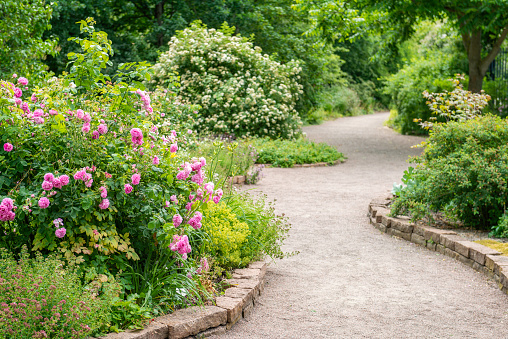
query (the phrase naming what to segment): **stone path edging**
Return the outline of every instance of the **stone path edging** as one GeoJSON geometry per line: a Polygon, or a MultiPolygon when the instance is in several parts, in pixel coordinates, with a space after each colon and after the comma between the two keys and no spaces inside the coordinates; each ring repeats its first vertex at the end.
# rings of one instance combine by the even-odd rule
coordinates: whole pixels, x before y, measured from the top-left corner
{"type": "Polygon", "coordinates": [[[224,295],[216,298],[216,306],[196,306],[175,311],[171,314],[159,317],[152,321],[148,326],[141,330],[131,330],[119,333],[111,333],[101,339],[160,339],[205,338],[209,336],[224,333],[241,319],[247,317],[253,309],[264,288],[264,278],[268,264],[262,261],[250,263],[247,268],[233,270],[232,279],[225,280],[231,287],[225,290],[224,295]]]}
{"type": "MultiPolygon", "coordinates": [[[[288,168],[308,168],[317,167],[334,166],[338,164],[344,163],[346,160],[347,159],[341,160],[339,159],[332,163],[325,162],[321,162],[306,164],[295,164],[291,167],[288,168]]],[[[273,167],[272,164],[265,164],[264,163],[265,167],[269,168],[273,167]]]]}
{"type": "Polygon", "coordinates": [[[425,225],[418,225],[410,222],[408,217],[392,217],[388,216],[390,212],[388,205],[393,196],[390,194],[374,199],[369,205],[369,214],[370,222],[375,228],[387,234],[401,238],[460,261],[494,280],[505,294],[508,294],[508,257],[495,250],[477,243],[466,240],[453,231],[440,229],[425,225]]]}

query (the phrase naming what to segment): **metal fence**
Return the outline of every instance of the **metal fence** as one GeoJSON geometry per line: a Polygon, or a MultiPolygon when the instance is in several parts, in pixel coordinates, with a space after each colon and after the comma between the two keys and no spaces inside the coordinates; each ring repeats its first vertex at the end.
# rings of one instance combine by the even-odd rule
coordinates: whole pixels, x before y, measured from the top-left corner
{"type": "Polygon", "coordinates": [[[484,90],[490,94],[492,98],[490,105],[492,110],[496,113],[502,116],[508,116],[508,50],[503,48],[489,67],[487,76],[490,81],[484,82],[484,90]]]}

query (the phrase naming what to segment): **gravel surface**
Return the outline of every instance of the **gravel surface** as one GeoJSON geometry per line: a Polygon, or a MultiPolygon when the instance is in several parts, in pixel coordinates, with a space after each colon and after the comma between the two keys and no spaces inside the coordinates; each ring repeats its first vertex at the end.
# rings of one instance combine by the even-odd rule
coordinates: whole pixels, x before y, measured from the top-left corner
{"type": "Polygon", "coordinates": [[[372,115],[343,118],[317,126],[303,128],[310,139],[335,146],[349,157],[345,164],[328,167],[284,169],[273,168],[265,170],[265,177],[255,187],[277,201],[276,210],[288,216],[293,226],[285,246],[286,251],[300,251],[299,255],[272,263],[267,271],[265,291],[251,315],[238,323],[224,335],[212,337],[217,339],[236,338],[508,338],[508,297],[497,288],[494,282],[457,261],[377,231],[369,223],[366,215],[369,201],[387,192],[395,181],[399,182],[407,163],[408,155],[416,155],[422,150],[409,147],[421,142],[423,138],[398,135],[382,125],[389,113],[380,113],[372,115]]]}

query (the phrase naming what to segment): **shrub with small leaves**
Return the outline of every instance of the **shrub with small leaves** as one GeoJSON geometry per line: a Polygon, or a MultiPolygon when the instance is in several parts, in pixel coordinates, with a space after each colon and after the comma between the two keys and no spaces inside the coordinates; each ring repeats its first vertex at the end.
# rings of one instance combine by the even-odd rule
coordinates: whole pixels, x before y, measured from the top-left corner
{"type": "Polygon", "coordinates": [[[154,68],[153,83],[162,85],[177,72],[180,76],[181,87],[179,93],[181,97],[203,107],[198,114],[196,127],[201,131],[208,131],[218,133],[232,133],[238,136],[268,136],[272,138],[293,138],[298,134],[301,123],[295,108],[296,102],[302,92],[302,87],[297,81],[301,68],[297,61],[291,61],[286,64],[280,64],[267,55],[263,55],[260,48],[255,46],[246,38],[233,35],[235,29],[224,24],[220,30],[208,29],[197,20],[188,28],[179,32],[170,40],[168,52],[162,54],[154,68]]]}

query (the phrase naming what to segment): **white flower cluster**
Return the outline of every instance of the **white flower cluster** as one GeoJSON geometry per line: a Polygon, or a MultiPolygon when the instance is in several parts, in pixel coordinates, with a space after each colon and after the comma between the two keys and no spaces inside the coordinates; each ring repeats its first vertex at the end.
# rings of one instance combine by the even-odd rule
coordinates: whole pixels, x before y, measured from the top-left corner
{"type": "Polygon", "coordinates": [[[273,60],[245,38],[233,36],[220,30],[209,29],[198,23],[194,23],[191,27],[178,33],[169,43],[169,51],[162,54],[154,68],[153,82],[161,85],[175,72],[179,74],[181,84],[179,96],[202,107],[196,121],[198,129],[216,133],[233,133],[238,136],[268,136],[272,138],[293,138],[299,131],[301,124],[298,114],[294,108],[297,100],[302,92],[302,87],[296,80],[301,68],[295,60],[283,65],[273,60]]]}

